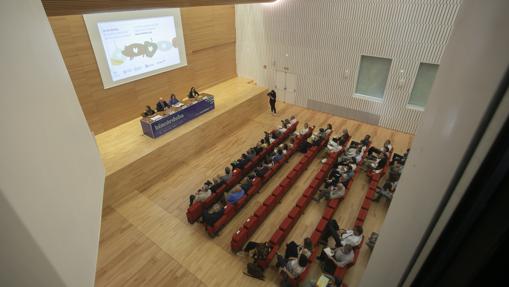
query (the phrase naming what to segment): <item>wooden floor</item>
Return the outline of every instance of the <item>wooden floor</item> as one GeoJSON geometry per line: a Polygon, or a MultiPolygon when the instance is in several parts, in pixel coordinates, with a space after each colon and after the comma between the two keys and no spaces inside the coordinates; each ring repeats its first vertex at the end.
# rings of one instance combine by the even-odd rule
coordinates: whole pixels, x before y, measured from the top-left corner
{"type": "MultiPolygon", "coordinates": [[[[212,143],[207,151],[195,157],[190,158],[182,165],[147,189],[130,193],[121,200],[104,208],[102,222],[96,278],[96,286],[278,286],[278,277],[273,268],[266,272],[267,280],[261,281],[242,275],[248,259],[231,253],[229,247],[231,236],[245,220],[300,159],[302,155],[297,154],[281,169],[216,238],[210,239],[200,224],[191,225],[187,223],[185,212],[188,206],[188,195],[199,187],[204,180],[217,174],[263,135],[263,131],[275,127],[281,119],[294,115],[303,123],[307,122],[318,127],[331,123],[337,132],[347,127],[354,139],[359,139],[366,134],[372,135],[374,146],[380,146],[387,139],[391,139],[396,152],[403,153],[410,146],[413,136],[305,109],[295,106],[278,103],[279,116],[275,117],[268,112],[259,116],[220,142],[212,143]]],[[[319,169],[320,164],[317,158],[304,173],[252,238],[259,241],[267,241],[319,169]]],[[[354,183],[350,192],[340,206],[335,216],[341,226],[348,227],[352,226],[368,187],[367,176],[362,172],[354,183]]],[[[312,201],[287,239],[301,242],[304,237],[309,236],[319,220],[326,202],[316,203],[312,201]]],[[[366,235],[379,230],[389,205],[383,200],[372,205],[364,226],[366,235]]],[[[348,271],[345,281],[350,286],[357,286],[369,259],[369,249],[363,246],[357,264],[348,271]]],[[[308,279],[316,276],[319,271],[315,265],[308,279]]]]}

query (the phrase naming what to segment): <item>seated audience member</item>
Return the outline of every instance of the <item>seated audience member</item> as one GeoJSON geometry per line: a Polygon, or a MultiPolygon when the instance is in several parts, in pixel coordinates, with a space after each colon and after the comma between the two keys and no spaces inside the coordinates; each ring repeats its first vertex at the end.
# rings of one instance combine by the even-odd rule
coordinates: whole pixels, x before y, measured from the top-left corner
{"type": "Polygon", "coordinates": [[[365,160],[364,165],[364,169],[368,171],[378,171],[384,168],[387,163],[387,156],[385,152],[383,152],[373,157],[371,157],[365,160]]]}
{"type": "Polygon", "coordinates": [[[397,163],[401,164],[399,165],[404,165],[407,159],[410,149],[406,149],[408,150],[402,155],[398,154],[395,153],[393,156],[392,164],[397,163]]]}
{"type": "Polygon", "coordinates": [[[168,101],[169,106],[173,106],[181,102],[177,99],[175,94],[171,94],[170,99],[168,101]]]}
{"type": "Polygon", "coordinates": [[[291,136],[289,140],[288,148],[291,149],[295,148],[294,147],[295,141],[295,137],[293,136],[291,136]]]}
{"type": "Polygon", "coordinates": [[[317,195],[312,199],[315,201],[319,203],[321,199],[325,198],[326,200],[330,200],[340,198],[344,196],[345,194],[345,186],[342,184],[334,185],[326,183],[325,182],[324,186],[319,189],[317,195]]]}
{"type": "Polygon", "coordinates": [[[227,193],[226,198],[227,203],[234,204],[238,202],[245,194],[245,191],[238,185],[231,190],[231,191],[227,193]]]}
{"type": "Polygon", "coordinates": [[[253,259],[254,263],[258,262],[257,261],[266,259],[272,249],[270,242],[258,243],[253,241],[249,241],[244,248],[243,251],[247,253],[249,257],[253,259]]]}
{"type": "Polygon", "coordinates": [[[314,133],[314,135],[317,139],[318,138],[322,139],[327,135],[326,130],[327,129],[321,128],[317,131],[319,132],[314,133]]]}
{"type": "Polygon", "coordinates": [[[296,123],[297,121],[296,117],[293,115],[290,117],[290,124],[292,125],[296,123]]]}
{"type": "Polygon", "coordinates": [[[268,172],[268,167],[263,164],[261,164],[256,167],[255,172],[256,176],[261,178],[262,177],[268,172]]]}
{"type": "Polygon", "coordinates": [[[167,108],[170,107],[167,102],[164,101],[163,98],[160,98],[158,102],[156,104],[156,109],[158,112],[162,112],[163,111],[167,108]]]}
{"type": "Polygon", "coordinates": [[[268,147],[268,145],[266,141],[264,140],[266,139],[261,139],[260,144],[260,146],[264,149],[268,147]]]}
{"type": "Polygon", "coordinates": [[[298,277],[305,269],[309,262],[308,257],[307,257],[303,254],[302,254],[297,258],[286,259],[282,256],[278,254],[277,255],[277,260],[276,267],[280,268],[280,271],[284,272],[288,277],[294,279],[298,277]]]}
{"type": "Polygon", "coordinates": [[[360,144],[364,146],[366,146],[370,144],[371,140],[370,141],[371,137],[369,134],[365,136],[363,140],[361,140],[360,144]]]}
{"type": "Polygon", "coordinates": [[[156,112],[148,105],[147,104],[146,109],[142,114],[142,117],[148,117],[154,115],[156,112]]]}
{"type": "Polygon", "coordinates": [[[281,126],[278,127],[278,131],[281,133],[287,132],[286,131],[287,129],[287,125],[286,124],[282,119],[281,124],[282,122],[281,126]]]}
{"type": "Polygon", "coordinates": [[[282,160],[283,158],[283,150],[278,148],[275,154],[272,158],[273,162],[276,163],[282,160]]]}
{"type": "Polygon", "coordinates": [[[310,129],[308,123],[304,123],[303,129],[298,132],[294,133],[297,135],[303,136],[308,133],[310,129]]]}
{"type": "Polygon", "coordinates": [[[264,160],[263,165],[269,169],[273,167],[274,165],[274,164],[270,158],[268,157],[267,156],[264,160]]]}
{"type": "Polygon", "coordinates": [[[344,128],[346,129],[343,129],[342,134],[339,140],[338,144],[342,146],[342,145],[346,143],[350,137],[348,130],[348,129],[344,128]]]}
{"type": "Polygon", "coordinates": [[[260,154],[264,149],[264,146],[263,148],[261,141],[259,144],[258,142],[254,148],[253,148],[255,152],[256,155],[260,154]]]}
{"type": "Polygon", "coordinates": [[[347,244],[343,246],[332,249],[328,247],[323,249],[320,255],[317,259],[325,263],[326,266],[323,268],[329,272],[333,273],[336,267],[345,267],[349,264],[353,263],[355,255],[352,246],[347,244]]]}
{"type": "Polygon", "coordinates": [[[330,139],[327,146],[327,151],[330,152],[339,152],[342,148],[342,146],[338,143],[340,142],[340,138],[335,137],[335,138],[330,139]]]}
{"type": "Polygon", "coordinates": [[[229,180],[231,178],[232,174],[231,169],[229,167],[225,167],[225,175],[221,176],[221,180],[225,182],[229,180]]]}
{"type": "Polygon", "coordinates": [[[210,189],[212,193],[214,193],[226,182],[222,181],[221,176],[219,176],[219,175],[214,178],[213,179],[212,186],[211,184],[209,189],[210,189]]]}
{"type": "Polygon", "coordinates": [[[240,183],[240,187],[245,191],[243,192],[247,192],[252,186],[252,183],[250,179],[246,177],[247,178],[244,178],[240,183]]]}
{"type": "Polygon", "coordinates": [[[271,133],[267,132],[263,132],[265,133],[264,138],[264,142],[268,145],[270,145],[274,140],[273,138],[272,140],[271,133]]]}
{"type": "Polygon", "coordinates": [[[189,92],[188,94],[188,98],[190,98],[191,99],[196,97],[200,95],[199,94],[194,87],[192,87],[189,92]]]}
{"type": "Polygon", "coordinates": [[[376,189],[375,195],[373,200],[374,202],[378,202],[379,201],[381,197],[383,197],[387,198],[388,201],[392,200],[393,194],[396,188],[397,184],[397,182],[392,182],[386,181],[383,187],[382,188],[378,187],[376,189]]]}
{"type": "Polygon", "coordinates": [[[313,248],[313,244],[311,240],[312,239],[308,237],[304,239],[303,245],[299,245],[294,241],[289,242],[291,243],[286,244],[285,256],[283,257],[287,260],[291,258],[297,258],[302,254],[309,258],[311,256],[313,248]]]}
{"type": "Polygon", "coordinates": [[[384,144],[384,146],[386,149],[387,153],[390,153],[391,152],[393,148],[390,140],[386,140],[384,144]]]}
{"type": "Polygon", "coordinates": [[[216,221],[220,218],[221,218],[224,213],[224,209],[225,205],[223,201],[220,201],[216,203],[211,207],[203,212],[202,217],[203,223],[208,226],[213,226],[216,221]]]}
{"type": "Polygon", "coordinates": [[[328,124],[327,125],[325,129],[325,134],[328,135],[332,133],[333,129],[331,124],[330,123],[328,124]]]}
{"type": "Polygon", "coordinates": [[[403,166],[398,162],[394,162],[392,166],[389,168],[388,177],[388,181],[395,182],[399,181],[402,172],[403,166]]]}
{"type": "Polygon", "coordinates": [[[248,164],[250,160],[246,154],[242,154],[240,159],[231,163],[232,167],[235,169],[242,169],[248,164]]]}
{"type": "Polygon", "coordinates": [[[363,238],[363,230],[361,226],[356,226],[351,230],[340,230],[339,226],[335,220],[330,220],[327,224],[323,232],[319,242],[326,245],[329,239],[332,235],[335,241],[336,247],[343,246],[348,244],[354,247],[358,246],[361,242],[363,238]]]}
{"type": "Polygon", "coordinates": [[[203,187],[199,189],[196,193],[190,196],[190,207],[193,203],[194,202],[202,202],[209,198],[212,194],[209,183],[207,181],[207,183],[203,185],[203,187]]]}
{"type": "Polygon", "coordinates": [[[380,148],[373,147],[373,146],[368,149],[368,155],[370,156],[374,155],[372,154],[378,155],[382,153],[390,153],[390,152],[392,149],[392,144],[391,146],[390,140],[386,140],[383,146],[380,148]]]}
{"type": "Polygon", "coordinates": [[[246,153],[247,158],[251,161],[256,155],[256,152],[254,148],[250,148],[246,153]]]}

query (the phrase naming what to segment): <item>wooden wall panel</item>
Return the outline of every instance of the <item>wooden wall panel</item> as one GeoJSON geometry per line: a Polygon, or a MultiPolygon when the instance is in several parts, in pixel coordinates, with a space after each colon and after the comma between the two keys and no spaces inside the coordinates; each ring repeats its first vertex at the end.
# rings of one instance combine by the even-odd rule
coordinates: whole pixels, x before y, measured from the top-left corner
{"type": "Polygon", "coordinates": [[[129,10],[149,9],[160,8],[183,7],[221,5],[227,5],[253,3],[272,2],[276,0],[42,0],[43,5],[48,16],[76,15],[89,13],[102,12],[122,11],[129,10]]]}
{"type": "Polygon", "coordinates": [[[175,93],[179,97],[184,97],[191,85],[203,89],[232,78],[236,77],[235,37],[235,11],[234,6],[213,6],[209,7],[201,7],[183,8],[181,12],[186,46],[188,66],[108,89],[104,89],[95,58],[82,15],[61,16],[49,17],[54,33],[85,115],[92,131],[98,134],[135,118],[139,116],[145,105],[149,104],[153,106],[159,97],[168,98],[170,93],[175,93]]]}

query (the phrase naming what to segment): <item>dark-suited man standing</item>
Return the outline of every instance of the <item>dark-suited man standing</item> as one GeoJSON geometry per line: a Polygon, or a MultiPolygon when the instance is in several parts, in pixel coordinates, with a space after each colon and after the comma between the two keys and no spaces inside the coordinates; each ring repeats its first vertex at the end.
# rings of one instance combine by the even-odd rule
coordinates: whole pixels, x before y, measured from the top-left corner
{"type": "Polygon", "coordinates": [[[271,112],[275,115],[276,115],[276,100],[277,96],[275,91],[273,90],[271,90],[267,95],[269,98],[269,103],[271,108],[271,112]]]}

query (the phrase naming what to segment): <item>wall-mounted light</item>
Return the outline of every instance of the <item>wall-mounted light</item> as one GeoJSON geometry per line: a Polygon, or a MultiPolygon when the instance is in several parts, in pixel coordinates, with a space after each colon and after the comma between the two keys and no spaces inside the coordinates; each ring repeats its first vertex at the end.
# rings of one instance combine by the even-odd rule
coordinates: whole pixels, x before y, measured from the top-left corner
{"type": "Polygon", "coordinates": [[[405,72],[402,68],[399,72],[399,74],[398,87],[401,88],[405,85],[406,80],[404,76],[404,72],[405,72]]]}
{"type": "Polygon", "coordinates": [[[350,71],[351,70],[348,69],[344,70],[343,77],[344,79],[348,79],[350,76],[350,71]]]}

